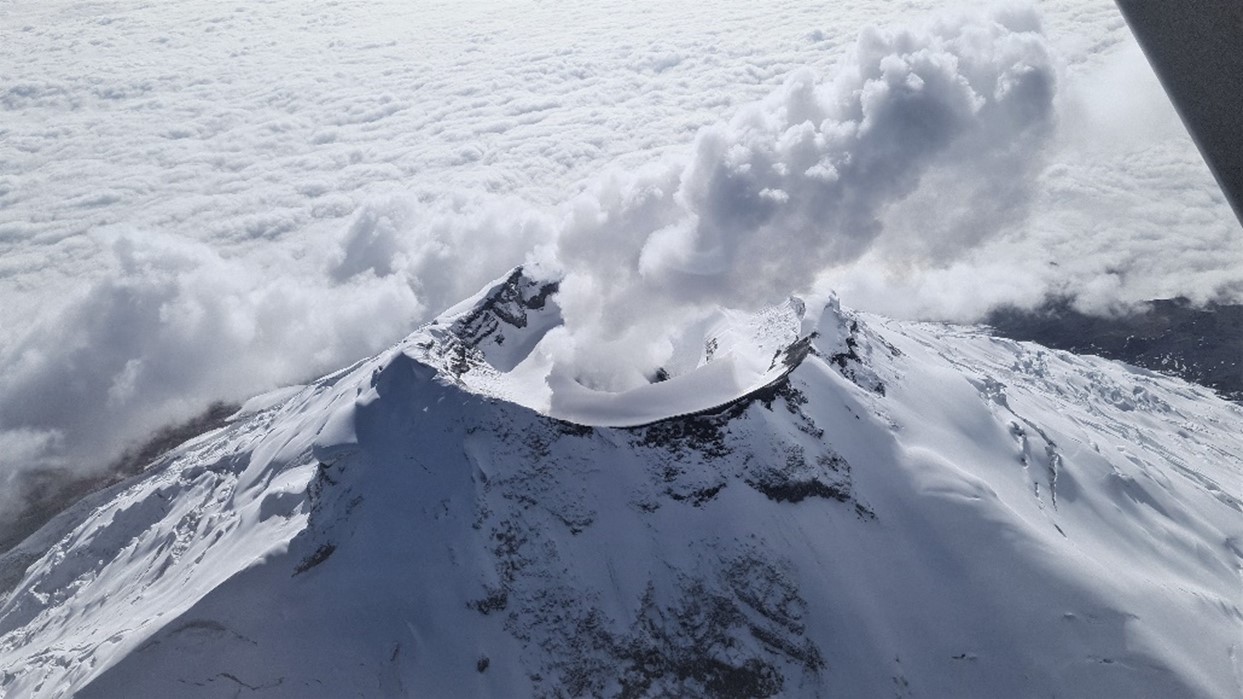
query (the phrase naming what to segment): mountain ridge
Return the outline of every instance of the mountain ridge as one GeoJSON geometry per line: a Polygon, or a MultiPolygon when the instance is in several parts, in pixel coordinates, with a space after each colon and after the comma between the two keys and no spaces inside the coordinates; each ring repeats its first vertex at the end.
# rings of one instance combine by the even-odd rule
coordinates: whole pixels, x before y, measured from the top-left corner
{"type": "MultiPolygon", "coordinates": [[[[803,344],[807,352],[765,392],[736,394],[724,407],[632,425],[581,424],[507,400],[506,377],[481,350],[470,370],[455,375],[451,339],[437,335],[482,304],[483,296],[417,331],[394,349],[298,389],[249,401],[227,425],[175,449],[150,470],[72,507],[0,561],[25,570],[0,603],[0,695],[334,696],[359,691],[380,695],[820,696],[825,694],[1098,695],[1102,692],[1226,697],[1243,687],[1232,659],[1243,620],[1236,594],[1243,560],[1242,410],[1202,389],[1142,370],[988,336],[984,331],[883,319],[829,304],[810,324],[796,302],[753,316],[733,314],[707,332],[701,365],[653,386],[695,385],[695,375],[738,351],[759,376],[778,366],[768,347],[803,344]]],[[[498,328],[509,338],[544,327],[530,317],[498,328]]]]}

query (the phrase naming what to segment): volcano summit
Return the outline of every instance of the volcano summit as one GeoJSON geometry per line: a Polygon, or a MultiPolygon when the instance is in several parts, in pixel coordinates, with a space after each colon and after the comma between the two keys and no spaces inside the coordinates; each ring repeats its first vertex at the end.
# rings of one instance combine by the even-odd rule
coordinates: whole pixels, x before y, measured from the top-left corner
{"type": "Polygon", "coordinates": [[[692,360],[653,369],[653,383],[616,393],[580,384],[544,351],[561,324],[556,283],[516,270],[420,329],[389,351],[313,382],[252,399],[223,426],[168,452],[143,473],[79,502],[0,559],[0,696],[23,696],[517,696],[1236,696],[1240,691],[1243,409],[1202,388],[1133,367],[992,337],[975,328],[900,322],[794,299],[756,314],[723,310],[703,325],[692,360]]]}

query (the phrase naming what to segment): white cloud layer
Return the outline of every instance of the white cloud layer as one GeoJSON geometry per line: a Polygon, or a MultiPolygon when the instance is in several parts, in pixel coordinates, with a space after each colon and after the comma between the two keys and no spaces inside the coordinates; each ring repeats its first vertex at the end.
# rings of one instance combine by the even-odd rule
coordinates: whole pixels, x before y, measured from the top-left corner
{"type": "Polygon", "coordinates": [[[1053,130],[1057,75],[1033,12],[1010,11],[985,17],[944,19],[925,29],[866,30],[855,51],[825,82],[810,71],[799,71],[768,98],[742,109],[731,121],[704,129],[696,139],[689,162],[607,181],[572,203],[555,252],[566,274],[561,301],[574,356],[565,358],[587,381],[617,387],[638,382],[672,351],[668,329],[683,326],[696,309],[756,306],[809,290],[822,271],[857,260],[885,233],[883,218],[891,207],[920,189],[923,178],[933,172],[939,193],[922,201],[919,214],[926,225],[907,242],[952,260],[1025,210],[1045,145],[1053,130]]]}
{"type": "Polygon", "coordinates": [[[332,370],[344,357],[364,355],[389,338],[388,323],[408,323],[422,311],[414,294],[405,281],[368,276],[333,287],[224,258],[203,244],[165,236],[116,234],[97,237],[109,256],[107,271],[3,354],[0,401],[0,473],[9,474],[28,468],[78,470],[84,466],[96,468],[119,456],[121,450],[158,428],[196,416],[211,400],[236,400],[264,388],[305,379],[309,372],[332,370]]]}
{"type": "MultiPolygon", "coordinates": [[[[998,303],[1036,304],[1050,292],[1076,295],[1085,309],[1105,309],[1153,296],[1238,297],[1243,293],[1243,236],[1109,0],[1040,2],[1042,29],[1028,8],[910,22],[914,7],[892,3],[723,2],[704,7],[587,2],[500,8],[421,8],[384,0],[312,9],[284,0],[229,9],[207,1],[152,6],[32,4],[12,9],[13,40],[0,48],[0,311],[0,490],[14,495],[13,477],[42,467],[81,473],[100,468],[161,425],[192,416],[216,400],[235,400],[325,371],[377,350],[516,263],[531,262],[566,274],[562,301],[568,321],[558,352],[564,370],[599,386],[628,386],[672,358],[678,331],[712,305],[752,306],[797,292],[837,290],[847,303],[896,315],[970,320],[998,303]]],[[[0,522],[17,507],[0,499],[0,522]]]]}

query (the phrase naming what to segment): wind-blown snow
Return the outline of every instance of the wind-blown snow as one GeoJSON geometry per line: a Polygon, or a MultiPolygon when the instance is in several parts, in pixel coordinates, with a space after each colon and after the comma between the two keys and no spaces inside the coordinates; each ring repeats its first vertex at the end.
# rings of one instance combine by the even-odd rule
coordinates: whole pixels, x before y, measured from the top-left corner
{"type": "Polygon", "coordinates": [[[636,427],[592,427],[553,419],[498,397],[551,335],[558,311],[546,282],[516,272],[384,354],[290,392],[254,400],[231,423],[172,452],[150,471],[76,505],[4,558],[0,630],[0,691],[9,696],[215,695],[243,690],[275,696],[338,696],[367,686],[385,695],[874,695],[891,692],[940,696],[1237,696],[1243,530],[1243,410],[1198,387],[1126,366],[990,337],[972,329],[884,320],[828,304],[822,312],[793,302],[756,316],[728,312],[706,327],[703,363],[654,386],[709,376],[721,353],[775,345],[794,349],[787,378],[713,410],[636,427]],[[528,359],[501,351],[517,341],[528,359]]]}

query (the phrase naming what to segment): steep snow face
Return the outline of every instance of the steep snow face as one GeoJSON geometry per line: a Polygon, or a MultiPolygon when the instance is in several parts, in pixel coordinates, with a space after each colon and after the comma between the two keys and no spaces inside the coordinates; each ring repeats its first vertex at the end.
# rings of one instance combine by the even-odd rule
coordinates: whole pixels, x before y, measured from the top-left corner
{"type": "Polygon", "coordinates": [[[69,696],[619,695],[742,696],[1236,696],[1243,691],[1238,658],[1243,637],[1243,411],[1200,388],[1126,366],[990,337],[973,329],[895,322],[830,306],[811,314],[796,300],[755,316],[724,312],[705,328],[701,361],[636,392],[611,396],[580,387],[581,402],[561,403],[562,387],[539,387],[542,344],[559,322],[554,284],[514,273],[410,337],[393,351],[302,387],[252,400],[226,427],[183,445],[143,475],[85,500],[0,560],[0,696],[69,696]]]}

